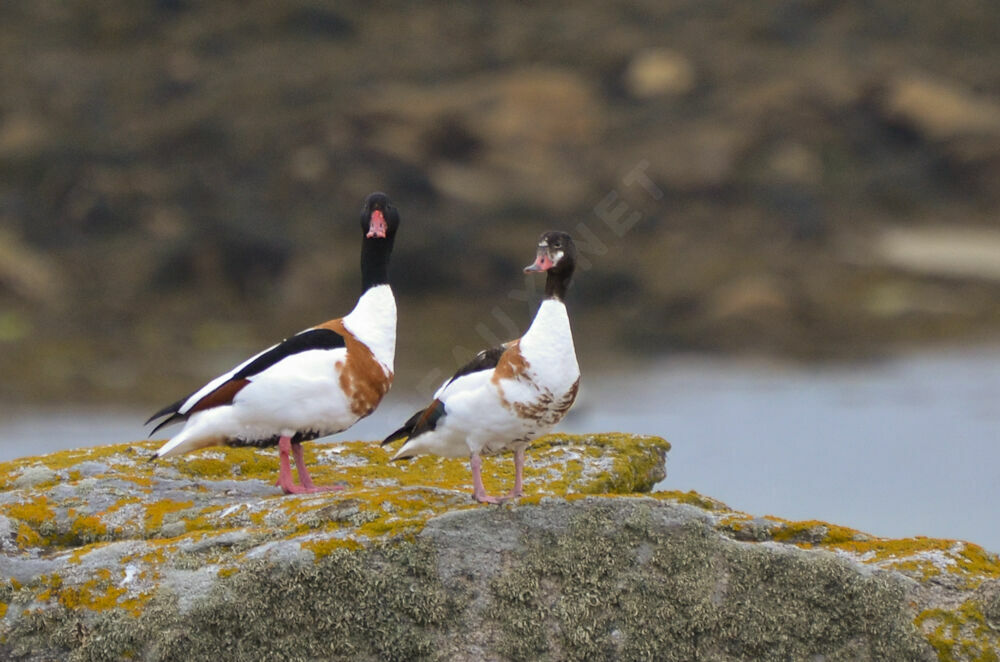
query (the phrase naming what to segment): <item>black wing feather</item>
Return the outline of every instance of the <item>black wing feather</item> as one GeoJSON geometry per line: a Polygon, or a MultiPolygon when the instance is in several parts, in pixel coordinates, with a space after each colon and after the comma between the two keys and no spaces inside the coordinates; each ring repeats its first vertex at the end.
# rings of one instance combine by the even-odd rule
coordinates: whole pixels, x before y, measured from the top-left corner
{"type": "Polygon", "coordinates": [[[417,412],[400,428],[388,436],[380,445],[384,445],[403,438],[412,438],[435,429],[438,423],[447,413],[444,403],[436,398],[430,406],[417,412]]]}
{"type": "MultiPolygon", "coordinates": [[[[444,403],[439,400],[435,400],[427,407],[419,411],[409,418],[403,426],[391,434],[382,441],[382,445],[390,444],[397,440],[416,436],[432,430],[437,427],[437,423],[445,414],[444,403]]],[[[445,387],[460,377],[484,370],[491,370],[497,366],[503,353],[507,351],[509,343],[480,351],[473,359],[460,368],[445,384],[445,387]]],[[[397,458],[402,460],[407,458],[397,458]]]]}
{"type": "Polygon", "coordinates": [[[380,444],[383,446],[398,440],[412,436],[413,429],[420,418],[427,410],[423,409],[413,414],[404,424],[404,425],[392,433],[383,440],[380,444]]]}
{"type": "MultiPolygon", "coordinates": [[[[381,445],[385,445],[400,439],[413,437],[436,428],[437,423],[446,413],[444,403],[439,400],[435,400],[426,408],[418,411],[408,419],[405,424],[383,440],[381,445]]],[[[460,377],[485,370],[494,369],[498,364],[502,355],[508,348],[509,344],[504,344],[496,347],[481,351],[473,359],[463,366],[446,382],[446,386],[460,377]]]]}
{"type": "MultiPolygon", "coordinates": [[[[144,423],[147,425],[158,418],[172,414],[176,414],[179,409],[190,396],[189,395],[165,407],[154,414],[144,423]]],[[[157,428],[157,429],[165,424],[161,423],[157,428]]]]}
{"type": "Polygon", "coordinates": [[[328,328],[317,328],[307,330],[286,339],[259,356],[233,375],[232,380],[246,379],[262,372],[287,357],[301,352],[316,349],[334,349],[346,347],[345,338],[338,333],[328,328]]]}
{"type": "Polygon", "coordinates": [[[497,366],[503,353],[508,349],[508,345],[504,344],[496,347],[481,351],[470,361],[458,370],[448,382],[448,384],[463,376],[477,372],[493,369],[497,366]]]}
{"type": "MultiPolygon", "coordinates": [[[[236,380],[244,380],[260,373],[287,357],[305,351],[315,349],[333,349],[346,347],[345,338],[331,329],[317,328],[307,330],[286,339],[263,353],[245,366],[219,387],[236,380]]],[[[164,416],[170,416],[162,421],[151,431],[151,435],[167,425],[187,419],[187,415],[179,413],[179,409],[194,395],[195,391],[174,403],[163,408],[146,420],[147,425],[153,421],[164,416]]]]}
{"type": "Polygon", "coordinates": [[[160,417],[169,416],[157,424],[149,434],[151,436],[164,427],[186,419],[187,416],[177,413],[181,406],[191,397],[193,393],[165,407],[150,417],[144,424],[147,425],[160,417]]]}

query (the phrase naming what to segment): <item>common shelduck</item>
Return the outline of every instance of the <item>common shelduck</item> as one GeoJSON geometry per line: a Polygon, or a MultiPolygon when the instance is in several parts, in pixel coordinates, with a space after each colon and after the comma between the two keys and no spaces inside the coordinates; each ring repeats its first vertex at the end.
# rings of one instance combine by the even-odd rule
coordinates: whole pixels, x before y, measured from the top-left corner
{"type": "Polygon", "coordinates": [[[397,460],[427,453],[447,457],[469,457],[473,482],[473,496],[478,502],[495,503],[523,496],[523,470],[525,450],[532,440],[548,431],[565,416],[576,398],[580,375],[567,311],[563,300],[575,267],[576,249],[570,236],[562,232],[547,232],[541,236],[535,261],[524,272],[547,272],[545,296],[530,327],[521,338],[481,352],[438,389],[431,404],[415,414],[399,429],[384,439],[383,445],[403,438],[407,439],[391,459],[397,460]],[[498,498],[486,494],[481,475],[481,456],[507,451],[514,450],[515,480],[513,488],[506,496],[498,498]]]}
{"type": "Polygon", "coordinates": [[[305,493],[337,488],[314,485],[305,466],[301,442],[346,430],[360,419],[372,413],[390,387],[393,375],[397,313],[393,294],[388,282],[388,264],[400,218],[386,194],[377,192],[366,197],[361,214],[362,241],[361,262],[363,293],[349,315],[325,322],[290,337],[251,358],[181,400],[158,411],[146,423],[167,416],[153,431],[171,423],[186,420],[184,428],[157,451],[154,458],[166,457],[213,445],[258,446],[278,445],[280,467],[277,485],[286,493],[305,493]],[[300,485],[293,484],[288,454],[293,454],[300,485]]]}

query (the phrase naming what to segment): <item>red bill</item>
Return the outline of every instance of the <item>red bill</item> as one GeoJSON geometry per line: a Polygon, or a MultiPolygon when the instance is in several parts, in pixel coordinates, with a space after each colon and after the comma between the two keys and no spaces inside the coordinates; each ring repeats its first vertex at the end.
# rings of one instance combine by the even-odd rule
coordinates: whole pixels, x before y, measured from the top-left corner
{"type": "Polygon", "coordinates": [[[541,248],[538,252],[535,262],[524,269],[524,273],[548,271],[554,264],[548,255],[547,251],[541,248]]]}
{"type": "Polygon", "coordinates": [[[372,212],[370,219],[370,228],[366,236],[368,238],[386,238],[387,225],[382,212],[379,209],[372,212]]]}

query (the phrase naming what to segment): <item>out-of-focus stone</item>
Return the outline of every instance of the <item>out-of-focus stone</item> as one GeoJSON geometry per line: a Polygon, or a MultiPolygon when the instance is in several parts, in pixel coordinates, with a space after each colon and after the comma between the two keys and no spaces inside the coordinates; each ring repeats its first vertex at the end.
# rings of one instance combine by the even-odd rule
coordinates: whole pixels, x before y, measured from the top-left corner
{"type": "Polygon", "coordinates": [[[629,63],[624,74],[624,87],[631,96],[641,99],[672,95],[677,96],[687,94],[694,88],[697,79],[694,67],[688,58],[673,50],[662,48],[644,50],[635,55],[629,63]]]}
{"type": "Polygon", "coordinates": [[[778,146],[771,155],[768,164],[771,175],[780,183],[808,185],[818,184],[822,177],[823,166],[818,156],[806,146],[796,142],[786,142],[778,146]]]}
{"type": "Polygon", "coordinates": [[[290,165],[293,176],[298,180],[310,183],[320,181],[326,174],[329,168],[327,156],[323,150],[315,146],[303,146],[293,152],[290,165]]]}
{"type": "Polygon", "coordinates": [[[748,318],[786,313],[790,307],[789,299],[775,280],[765,277],[746,277],[723,287],[712,297],[712,313],[717,319],[738,318],[748,318]]]}
{"type": "Polygon", "coordinates": [[[739,127],[708,125],[695,125],[685,132],[671,131],[654,140],[646,141],[640,146],[632,149],[631,164],[647,160],[650,164],[648,175],[661,186],[684,192],[696,192],[714,189],[732,182],[738,160],[752,138],[739,127]]]}
{"type": "Polygon", "coordinates": [[[48,143],[50,131],[43,122],[32,116],[25,114],[12,114],[0,121],[0,158],[15,158],[31,155],[48,143]]]}
{"type": "Polygon", "coordinates": [[[1000,280],[1000,231],[981,228],[965,228],[938,226],[921,228],[894,228],[883,231],[874,244],[875,253],[882,260],[892,266],[910,271],[932,275],[991,280],[1000,280]]]}
{"type": "Polygon", "coordinates": [[[985,134],[1000,138],[1000,101],[979,96],[950,81],[943,81],[920,75],[905,75],[887,82],[881,100],[881,107],[887,118],[904,124],[931,139],[942,140],[972,134],[985,134]]]}
{"type": "Polygon", "coordinates": [[[60,296],[62,289],[62,277],[56,265],[40,253],[27,245],[18,237],[0,229],[0,289],[5,289],[26,300],[36,303],[51,303],[60,296]]]}

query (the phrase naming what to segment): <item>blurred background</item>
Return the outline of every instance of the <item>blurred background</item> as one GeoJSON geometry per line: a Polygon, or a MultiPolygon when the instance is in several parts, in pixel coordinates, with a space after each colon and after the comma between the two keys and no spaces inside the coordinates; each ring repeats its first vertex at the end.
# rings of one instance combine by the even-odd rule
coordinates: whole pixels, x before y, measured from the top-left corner
{"type": "Polygon", "coordinates": [[[396,386],[381,409],[347,436],[380,438],[477,349],[520,334],[532,316],[542,284],[521,274],[543,229],[565,229],[575,235],[584,259],[569,298],[585,388],[566,431],[645,431],[673,441],[665,489],[695,489],[757,514],[827,519],[880,534],[966,537],[1000,550],[994,505],[1000,501],[1000,344],[1000,4],[989,2],[778,0],[750,3],[692,0],[428,3],[280,1],[229,3],[194,0],[39,0],[0,3],[0,454],[6,459],[57,448],[140,439],[144,416],[281,337],[349,310],[360,292],[358,211],[367,192],[387,191],[403,214],[391,271],[400,311],[396,386]]]}

